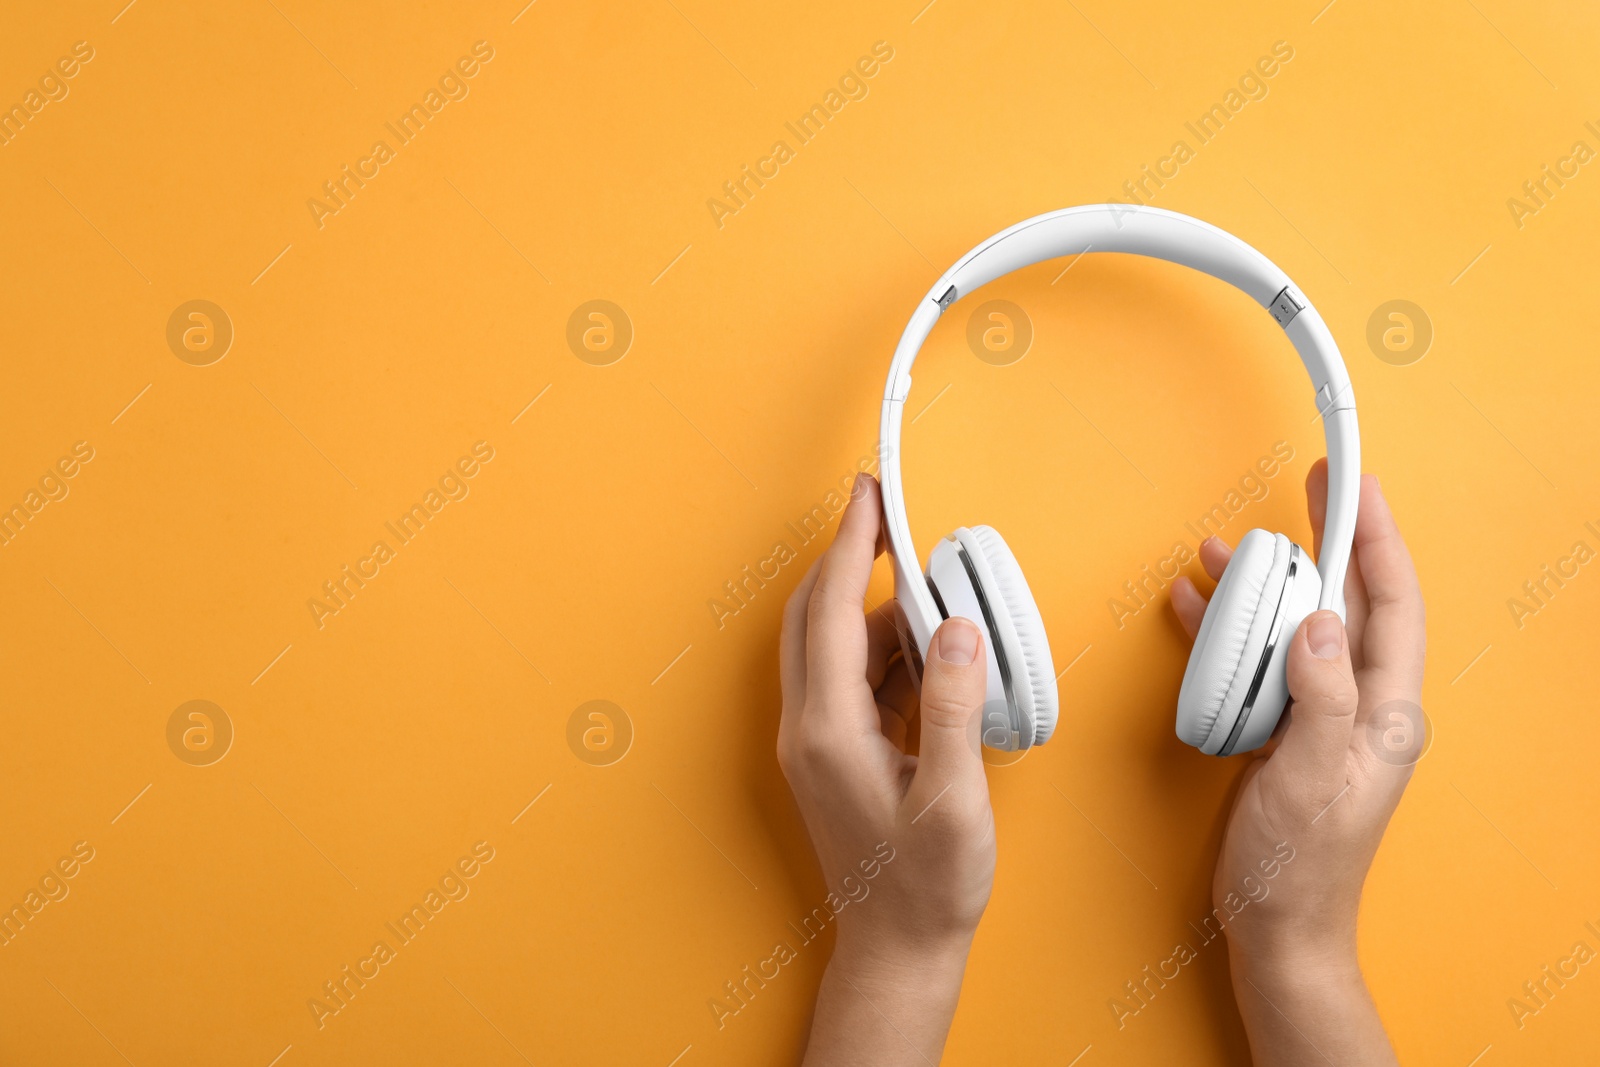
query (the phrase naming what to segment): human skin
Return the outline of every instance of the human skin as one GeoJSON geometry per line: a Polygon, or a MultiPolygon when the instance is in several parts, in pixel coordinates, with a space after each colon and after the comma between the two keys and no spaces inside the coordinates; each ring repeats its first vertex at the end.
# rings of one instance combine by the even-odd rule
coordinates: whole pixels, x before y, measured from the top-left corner
{"type": "MultiPolygon", "coordinates": [[[[803,579],[786,605],[780,651],[783,703],[777,750],[830,889],[836,891],[887,843],[896,857],[877,872],[869,896],[839,912],[835,950],[822,982],[804,1061],[808,1065],[937,1064],[956,1008],[968,951],[991,892],[996,854],[994,823],[978,741],[987,654],[976,627],[960,618],[942,624],[927,654],[920,701],[903,662],[892,622],[884,612],[863,610],[873,560],[882,552],[881,501],[875,480],[859,478],[834,543],[803,579]],[[918,755],[906,753],[907,726],[920,715],[918,755]]],[[[1265,753],[1244,770],[1212,886],[1218,906],[1286,842],[1295,854],[1276,874],[1270,891],[1226,926],[1235,993],[1257,1065],[1397,1062],[1359,969],[1355,925],[1362,887],[1378,843],[1410,776],[1415,754],[1372,741],[1396,702],[1419,708],[1424,650],[1422,602],[1412,563],[1375,479],[1364,478],[1346,594],[1348,625],[1328,611],[1309,616],[1293,637],[1287,663],[1292,703],[1265,753]]],[[[1197,631],[1207,602],[1186,578],[1174,584],[1173,607],[1191,636],[1197,631]]],[[[1308,477],[1307,492],[1317,551],[1325,514],[1326,466],[1319,462],[1308,477]]],[[[1215,579],[1232,552],[1215,538],[1200,547],[1202,565],[1215,579]]]]}
{"type": "Polygon", "coordinates": [[[953,1017],[970,944],[991,892],[996,858],[994,823],[978,740],[986,680],[985,647],[974,624],[960,618],[942,624],[926,657],[920,700],[898,649],[898,638],[888,614],[864,611],[864,598],[874,559],[882,552],[880,489],[872,477],[859,477],[833,544],[803,579],[786,605],[780,651],[783,703],[777,756],[799,805],[829,889],[835,892],[887,843],[895,858],[879,868],[865,900],[845,906],[838,916],[836,946],[822,981],[804,1063],[810,1065],[937,1064],[953,1017]],[[908,722],[920,714],[918,754],[905,752],[908,722]]]}
{"type": "MultiPolygon", "coordinates": [[[[1293,849],[1293,860],[1281,866],[1269,894],[1241,911],[1226,927],[1234,993],[1257,1067],[1325,1063],[1395,1064],[1396,1058],[1361,973],[1357,952],[1357,919],[1363,885],[1387,824],[1403,793],[1423,743],[1420,708],[1425,648],[1423,601],[1412,561],[1375,476],[1363,476],[1352,558],[1345,585],[1346,623],[1331,612],[1316,612],[1303,622],[1289,648],[1287,671],[1292,703],[1266,752],[1245,769],[1227,826],[1212,889],[1218,907],[1283,842],[1293,849]]],[[[1326,461],[1319,461],[1308,475],[1306,489],[1317,554],[1321,552],[1327,488],[1326,461]]],[[[1173,608],[1192,639],[1200,625],[1207,602],[1186,577],[1173,588],[1173,608]]],[[[1214,579],[1220,577],[1232,551],[1214,537],[1200,546],[1201,566],[1214,579]]]]}

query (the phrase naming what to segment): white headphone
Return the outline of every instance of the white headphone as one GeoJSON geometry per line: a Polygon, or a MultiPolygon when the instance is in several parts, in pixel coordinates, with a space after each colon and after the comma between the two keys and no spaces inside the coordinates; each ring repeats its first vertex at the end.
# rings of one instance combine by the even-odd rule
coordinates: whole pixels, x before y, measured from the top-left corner
{"type": "Polygon", "coordinates": [[[1267,742],[1288,699],[1285,671],[1288,640],[1311,611],[1330,608],[1344,618],[1343,584],[1352,546],[1359,497],[1360,445],[1351,383],[1335,341],[1320,316],[1284,273],[1259,252],[1224,231],[1189,216],[1149,207],[1102,203],[1055,211],[1026,220],[981,243],[941,276],[915,311],[897,345],[886,384],[880,431],[881,476],[889,549],[893,560],[897,623],[906,660],[919,684],[924,656],[937,627],[949,616],[968,617],[986,637],[988,682],[983,718],[983,744],[1003,750],[1025,749],[1050,739],[1058,716],[1057,680],[1041,616],[1019,565],[1000,535],[987,525],[958,529],[934,547],[925,576],[918,571],[904,500],[899,445],[913,362],[937,320],[952,303],[998,277],[1044,260],[1094,251],[1136,254],[1180,263],[1229,283],[1269,310],[1291,340],[1309,374],[1325,430],[1329,473],[1323,554],[1314,570],[1307,554],[1282,534],[1253,529],[1241,541],[1210,600],[1186,669],[1178,701],[1176,733],[1185,742],[1215,756],[1249,751],[1267,742]]]}

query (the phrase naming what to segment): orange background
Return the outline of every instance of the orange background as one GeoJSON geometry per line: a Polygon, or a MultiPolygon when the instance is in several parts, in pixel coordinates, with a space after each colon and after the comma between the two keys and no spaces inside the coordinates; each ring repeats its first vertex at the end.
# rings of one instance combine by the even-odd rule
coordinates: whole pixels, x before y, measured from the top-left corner
{"type": "MultiPolygon", "coordinates": [[[[379,6],[276,0],[209,6],[116,1],[30,7],[0,40],[0,101],[19,101],[81,39],[95,56],[2,148],[0,505],[19,503],[79,440],[95,455],[1,552],[0,902],[19,903],[79,840],[95,855],[0,953],[0,1058],[13,1063],[793,1063],[828,949],[811,945],[720,1031],[706,1003],[825,895],[774,753],[779,609],[820,540],[719,628],[708,603],[872,451],[887,357],[912,308],[936,275],[981,238],[1034,213],[1115,196],[1281,39],[1295,56],[1153,199],[1237,233],[1281,264],[1315,302],[1344,349],[1360,406],[1366,469],[1380,474],[1417,560],[1429,606],[1428,710],[1436,733],[1368,880],[1361,939],[1367,978],[1404,1062],[1496,1065],[1564,1062],[1592,1048],[1600,979],[1589,966],[1519,1031],[1505,1003],[1600,923],[1593,659],[1600,580],[1590,563],[1519,629],[1506,602],[1600,524],[1593,436],[1600,180],[1587,165],[1519,228],[1506,204],[1600,120],[1596,10],[1573,3],[1536,11],[1495,0],[1425,5],[1004,3],[717,5],[698,0],[379,6]],[[894,49],[867,88],[720,229],[706,205],[880,40],[894,49]],[[495,451],[455,500],[320,629],[307,605],[480,440],[495,451]],[[467,87],[320,229],[307,205],[480,40],[494,49],[467,87]],[[308,1003],[481,840],[495,857],[321,1029],[308,1003]],[[1366,345],[1368,317],[1392,298],[1425,308],[1435,339],[1421,361],[1391,366],[1366,345]],[[567,348],[568,316],[594,298],[622,306],[635,334],[623,359],[595,367],[567,348]],[[222,360],[195,367],[167,346],[168,317],[194,298],[222,307],[236,335],[222,360]],[[194,767],[167,742],[173,710],[197,698],[218,704],[236,734],[221,761],[194,767]],[[566,739],[574,709],[596,698],[623,708],[634,738],[619,763],[586,764],[566,739]]],[[[1186,642],[1164,601],[1116,626],[1106,604],[1281,439],[1295,456],[1225,532],[1263,526],[1309,541],[1300,481],[1323,447],[1303,373],[1269,317],[1221,284],[1164,264],[1094,256],[1022,271],[985,291],[1025,308],[1036,338],[1021,362],[995,368],[966,347],[967,301],[941,322],[920,362],[904,456],[919,548],[960,524],[994,524],[1024,562],[1056,655],[1065,710],[1055,742],[990,774],[1002,851],[995,893],[974,950],[946,1062],[1231,1063],[1247,1055],[1218,945],[1119,1030],[1106,1002],[1204,916],[1225,804],[1244,760],[1207,760],[1172,736],[1186,642]]]]}

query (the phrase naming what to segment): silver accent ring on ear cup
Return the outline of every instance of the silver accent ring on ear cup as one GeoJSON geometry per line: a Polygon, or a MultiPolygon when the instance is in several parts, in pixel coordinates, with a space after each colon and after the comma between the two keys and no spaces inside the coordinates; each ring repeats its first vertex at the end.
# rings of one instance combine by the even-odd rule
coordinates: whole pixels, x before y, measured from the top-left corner
{"type": "Polygon", "coordinates": [[[1012,673],[1002,642],[998,636],[998,627],[990,604],[979,575],[965,547],[958,547],[958,558],[965,569],[972,586],[990,636],[989,644],[993,647],[997,665],[1006,699],[1007,713],[1013,748],[1018,745],[1022,726],[1020,709],[1015,694],[1012,673]]]}
{"type": "Polygon", "coordinates": [[[1298,562],[1301,554],[1299,547],[1291,542],[1289,559],[1282,593],[1277,606],[1267,642],[1257,666],[1251,684],[1236,720],[1224,744],[1217,753],[1218,757],[1231,756],[1254,707],[1286,620],[1286,612],[1294,585],[1298,562]]]}

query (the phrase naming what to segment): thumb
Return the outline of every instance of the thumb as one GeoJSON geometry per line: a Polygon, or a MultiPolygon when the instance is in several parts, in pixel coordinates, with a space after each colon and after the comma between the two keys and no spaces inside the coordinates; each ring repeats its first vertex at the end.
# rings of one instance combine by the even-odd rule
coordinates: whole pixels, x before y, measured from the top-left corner
{"type": "Polygon", "coordinates": [[[964,618],[954,617],[944,622],[935,634],[926,657],[920,693],[921,736],[917,772],[912,794],[928,793],[921,803],[926,803],[952,783],[975,773],[982,776],[979,733],[987,682],[986,648],[976,624],[964,618]]]}
{"type": "Polygon", "coordinates": [[[1292,640],[1287,657],[1287,684],[1293,701],[1290,722],[1272,762],[1280,761],[1289,781],[1301,781],[1313,795],[1309,800],[1320,808],[1346,787],[1346,768],[1358,702],[1344,623],[1333,611],[1318,611],[1306,618],[1292,640]]]}

